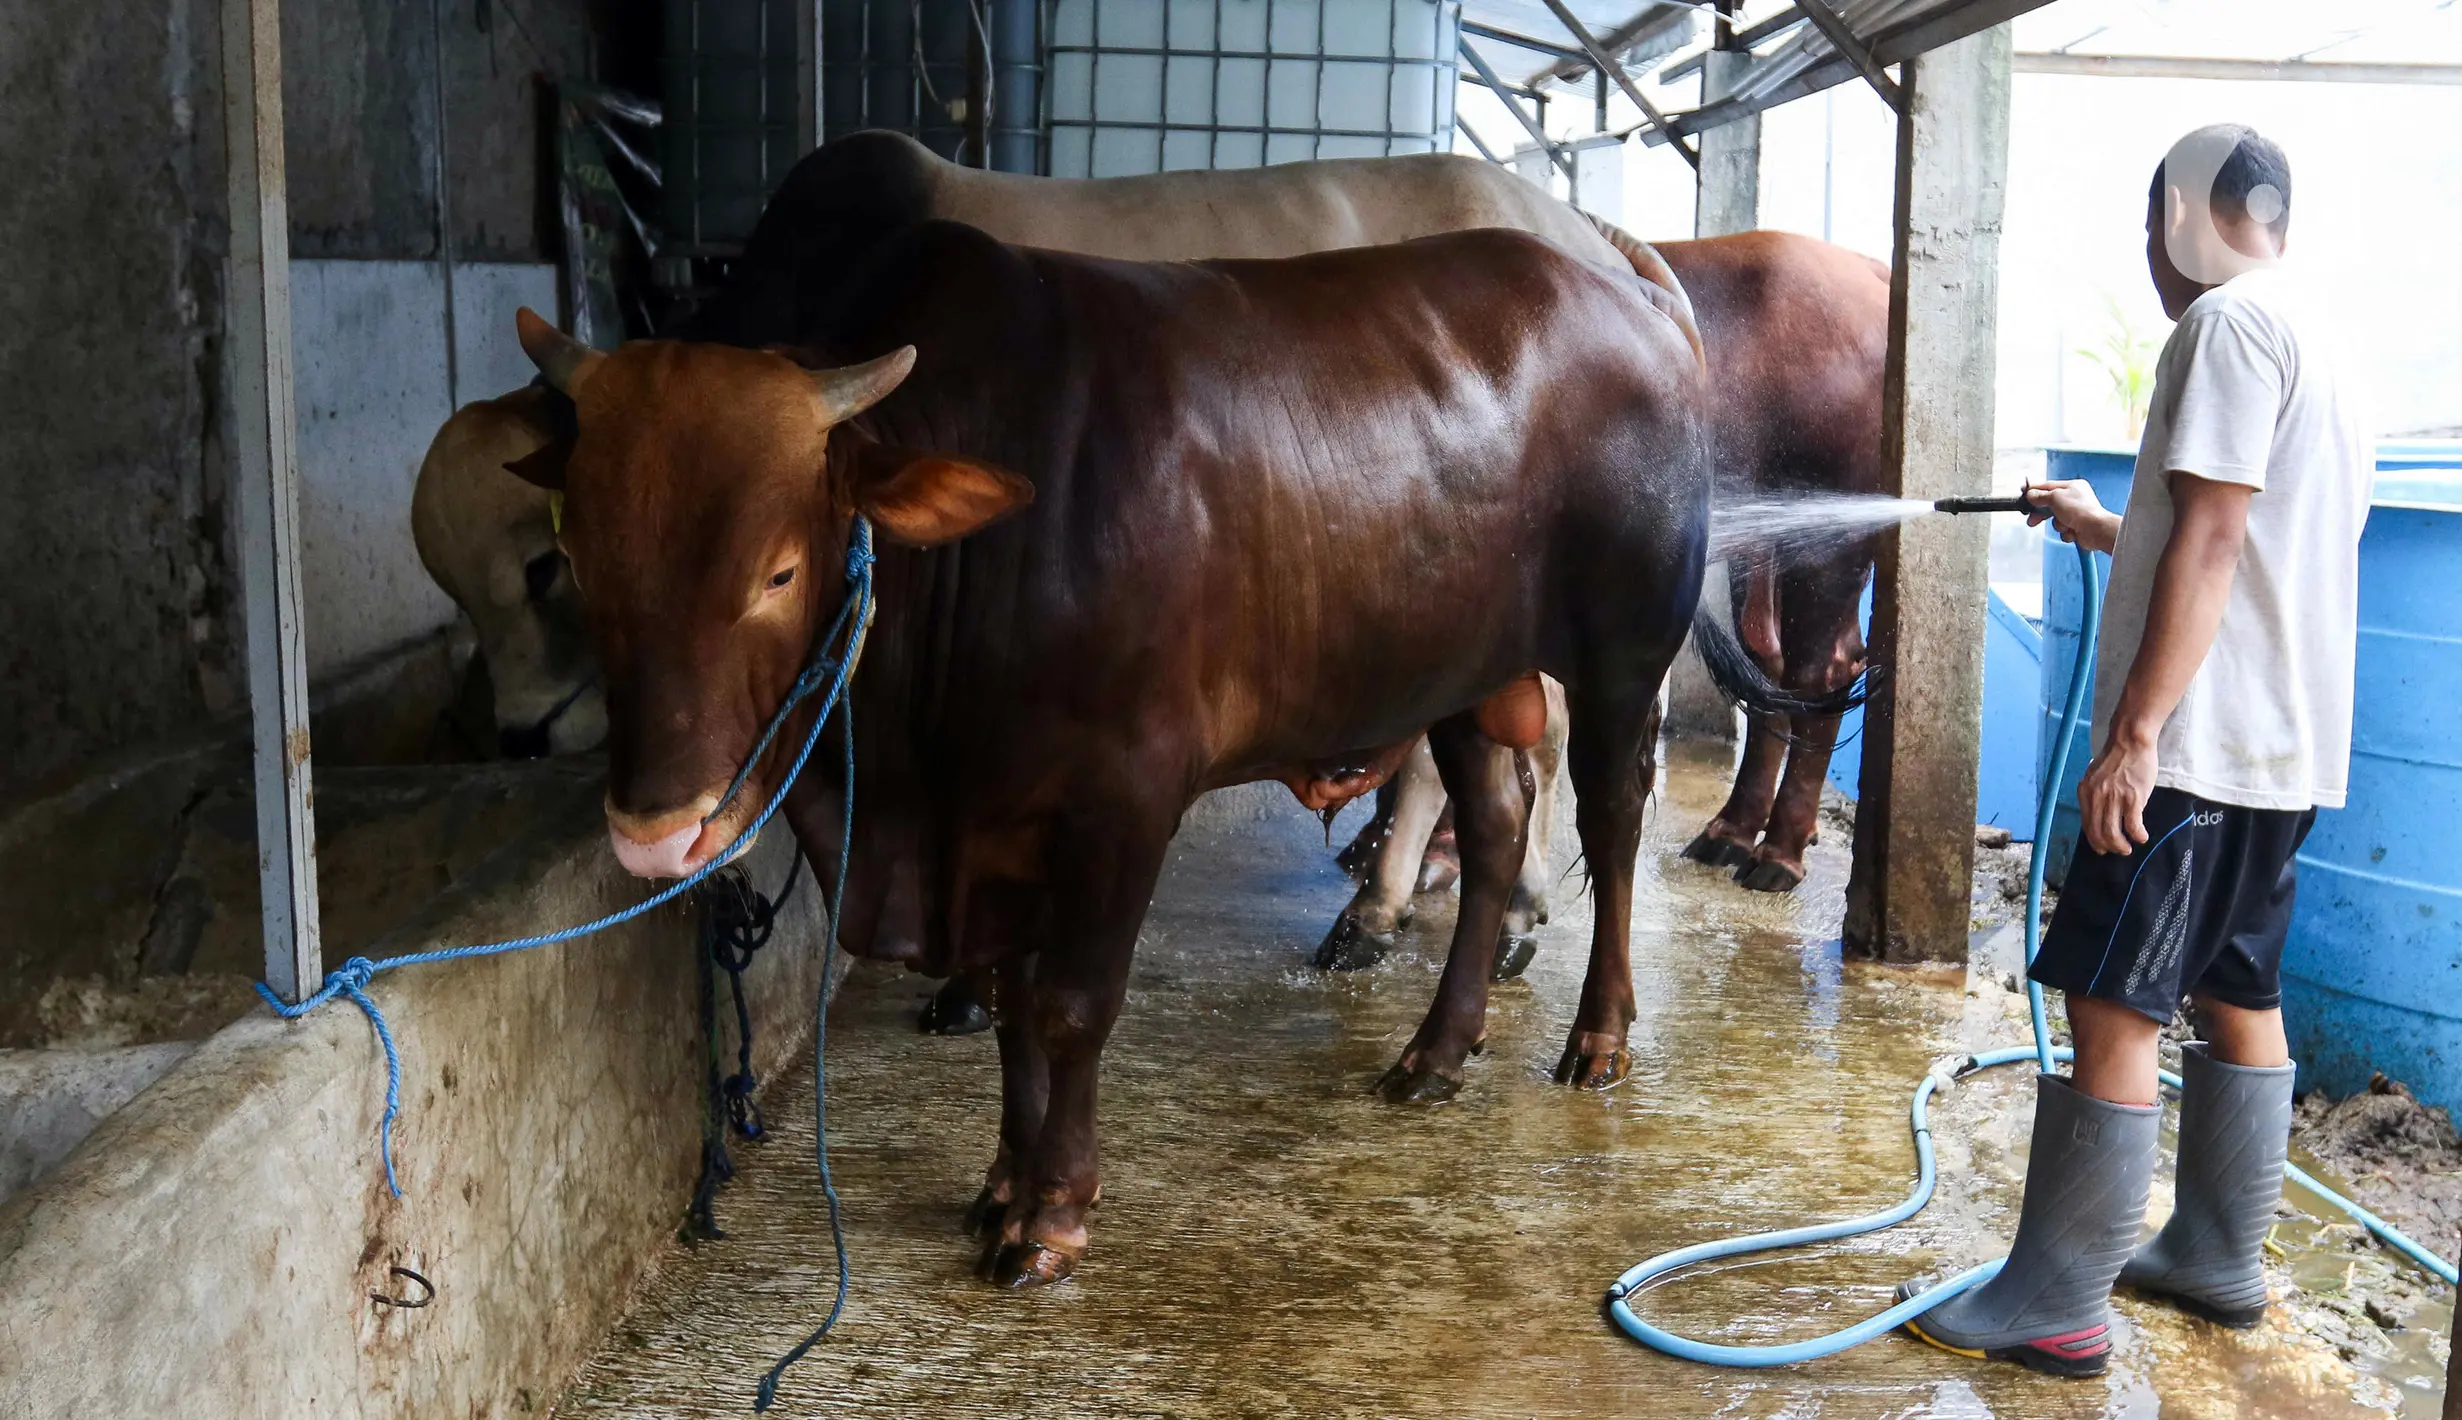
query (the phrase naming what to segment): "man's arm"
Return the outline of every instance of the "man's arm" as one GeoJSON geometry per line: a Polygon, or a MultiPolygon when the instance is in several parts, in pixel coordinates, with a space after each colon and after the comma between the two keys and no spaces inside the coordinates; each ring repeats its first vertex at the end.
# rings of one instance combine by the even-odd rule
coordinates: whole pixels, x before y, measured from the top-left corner
{"type": "Polygon", "coordinates": [[[2174,525],[2159,560],[2151,591],[2144,633],[2116,704],[2103,749],[2080,780],[2079,799],[2085,837],[2096,850],[2124,857],[2148,839],[2142,813],[2155,784],[2157,737],[2210,650],[2225,609],[2245,535],[2248,509],[2255,488],[2174,471],[2167,475],[2174,507],[2174,525]]]}

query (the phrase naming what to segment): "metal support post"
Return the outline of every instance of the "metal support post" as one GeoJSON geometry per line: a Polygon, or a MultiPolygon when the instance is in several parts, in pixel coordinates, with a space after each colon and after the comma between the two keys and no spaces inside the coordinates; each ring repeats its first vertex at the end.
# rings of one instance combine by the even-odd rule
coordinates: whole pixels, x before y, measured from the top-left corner
{"type": "Polygon", "coordinates": [[[268,985],[287,1000],[299,1001],[323,985],[312,801],[309,712],[299,551],[280,45],[279,0],[222,0],[222,51],[228,204],[231,235],[226,361],[235,463],[233,513],[241,563],[253,728],[260,885],[268,985]]]}
{"type": "MultiPolygon", "coordinates": [[[[1877,676],[1866,712],[1862,775],[1844,934],[1848,955],[1895,961],[1963,961],[1968,943],[1981,726],[1988,541],[1986,519],[1937,518],[1910,522],[1883,538],[1876,571],[1870,645],[1877,676]]],[[[2011,40],[2006,23],[1907,61],[1898,143],[1890,337],[1882,412],[1890,493],[1922,500],[1989,493],[1993,466],[1997,261],[2008,153],[2011,40]]]]}
{"type": "Polygon", "coordinates": [[[797,0],[795,11],[796,31],[796,65],[795,149],[799,157],[818,147],[823,131],[822,108],[823,42],[820,9],[825,0],[797,0]]]}

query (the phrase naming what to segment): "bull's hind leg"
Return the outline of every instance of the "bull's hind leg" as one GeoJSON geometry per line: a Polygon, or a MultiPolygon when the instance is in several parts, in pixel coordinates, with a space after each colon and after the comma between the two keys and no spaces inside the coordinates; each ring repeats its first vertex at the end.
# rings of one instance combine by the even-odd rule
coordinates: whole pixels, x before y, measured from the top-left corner
{"type": "Polygon", "coordinates": [[[1600,1090],[1621,1081],[1628,1069],[1627,1037],[1635,1012],[1629,953],[1633,880],[1644,811],[1654,783],[1659,711],[1654,690],[1666,667],[1661,663],[1643,691],[1612,695],[1576,688],[1573,701],[1567,766],[1576,800],[1576,823],[1594,895],[1594,930],[1588,972],[1568,1043],[1554,1075],[1559,1083],[1600,1090]]]}
{"type": "Polygon", "coordinates": [[[1430,751],[1452,801],[1463,867],[1459,908],[1448,959],[1428,1015],[1399,1060],[1379,1082],[1379,1091],[1395,1102],[1429,1102],[1449,1098],[1459,1089],[1464,1061],[1483,1038],[1488,991],[1500,931],[1524,853],[1531,792],[1523,756],[1482,735],[1471,716],[1465,713],[1439,723],[1429,731],[1430,751]]]}
{"type": "Polygon", "coordinates": [[[1053,938],[1037,955],[1021,1011],[1002,1010],[1004,1033],[1013,1014],[1029,1044],[1039,1049],[1047,1083],[1046,1106],[1031,1142],[1019,1152],[1013,1172],[1017,1185],[998,1236],[985,1257],[987,1278],[1012,1289],[1042,1285],[1069,1277],[1088,1247],[1087,1214],[1100,1195],[1096,1108],[1100,1056],[1124,999],[1133,951],[1171,834],[1173,815],[1092,804],[1051,846],[1053,938]]]}
{"type": "Polygon", "coordinates": [[[1390,789],[1393,807],[1389,830],[1373,858],[1366,879],[1323,940],[1314,959],[1318,968],[1351,971],[1376,964],[1392,949],[1395,931],[1413,915],[1412,896],[1426,843],[1446,802],[1446,794],[1424,737],[1412,749],[1380,793],[1390,789]]]}
{"type": "MultiPolygon", "coordinates": [[[[1727,801],[1683,851],[1684,857],[1716,867],[1749,867],[1755,845],[1769,819],[1786,755],[1786,717],[1747,715],[1745,743],[1727,801]]],[[[1779,625],[1781,610],[1775,571],[1767,565],[1746,568],[1730,563],[1737,631],[1741,642],[1773,680],[1783,675],[1783,659],[1779,625]]]]}
{"type": "MultiPolygon", "coordinates": [[[[1791,569],[1784,578],[1781,642],[1784,666],[1780,680],[1789,691],[1817,695],[1845,687],[1862,671],[1866,656],[1858,605],[1871,557],[1860,544],[1849,553],[1791,569]]],[[[1794,735],[1760,845],[1738,875],[1740,885],[1758,891],[1791,892],[1804,878],[1804,852],[1815,836],[1820,797],[1839,728],[1839,717],[1792,716],[1794,735]]]]}

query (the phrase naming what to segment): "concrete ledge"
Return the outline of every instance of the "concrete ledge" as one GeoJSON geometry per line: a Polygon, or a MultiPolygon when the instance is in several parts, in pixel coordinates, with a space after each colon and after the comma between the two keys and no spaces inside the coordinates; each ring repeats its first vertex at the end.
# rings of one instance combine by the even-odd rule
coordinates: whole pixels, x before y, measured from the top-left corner
{"type": "MultiPolygon", "coordinates": [[[[225,1028],[89,1136],[44,1183],[0,1207],[0,1416],[130,1415],[241,1417],[516,1415],[543,1408],[616,1317],[654,1249],[677,1227],[697,1172],[703,1077],[697,1006],[696,909],[680,904],[608,933],[564,946],[388,973],[372,988],[403,1050],[402,1112],[394,1134],[403,1198],[387,1194],[377,1146],[386,1072],[366,1017],[341,1001],[293,1023],[259,1011],[225,1028]],[[434,1304],[414,1311],[376,1304],[369,1294],[413,1291],[387,1271],[398,1264],[434,1281],[434,1304]]],[[[546,930],[641,900],[643,888],[613,866],[594,810],[550,838],[514,844],[368,953],[378,957],[546,930]]],[[[820,972],[820,898],[807,882],[748,977],[765,1079],[806,1041],[820,972]]],[[[791,862],[789,835],[774,831],[750,859],[754,882],[773,890],[791,862]]]]}

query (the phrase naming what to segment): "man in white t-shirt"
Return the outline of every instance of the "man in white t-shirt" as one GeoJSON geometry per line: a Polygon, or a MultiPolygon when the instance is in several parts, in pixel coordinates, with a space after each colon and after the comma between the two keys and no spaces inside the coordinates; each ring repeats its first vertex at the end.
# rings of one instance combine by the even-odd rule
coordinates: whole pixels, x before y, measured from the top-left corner
{"type": "Polygon", "coordinates": [[[2009,1262],[1996,1278],[1908,1323],[1932,1344],[2072,1376],[2101,1373],[2108,1353],[2108,1296],[2115,1279],[2230,1327],[2254,1327],[2268,1302],[2260,1250],[2279,1194],[2293,1099],[2277,975],[2295,888],[2294,855],[2319,809],[2340,807],[2347,777],[2356,628],[2357,547],[2373,477],[2372,445],[2356,386],[2294,276],[2279,266],[2289,220],[2290,175],[2280,148],[2244,126],[2221,125],[2191,133],[2169,152],[2150,192],[2147,255],[2155,286],[2176,327],[2163,351],[2125,517],[2104,510],[2083,480],[2043,484],[2031,497],[2067,540],[2113,554],[2096,670],[2092,760],[2079,787],[2084,836],[2031,976],[2065,993],[2077,1053],[2070,1077],[2042,1077],[2023,1210],[2009,1262]],[[2177,1209],[2159,1235],[2139,1245],[2159,1129],[2157,1038],[2188,993],[2206,1039],[2185,1048],[2177,1209]]]}

